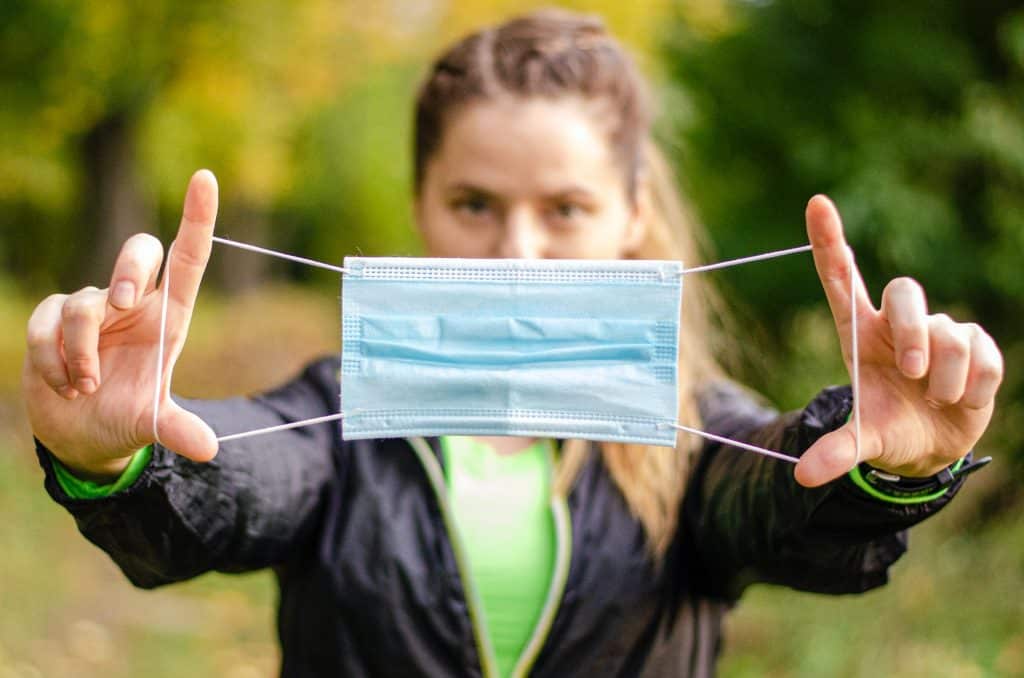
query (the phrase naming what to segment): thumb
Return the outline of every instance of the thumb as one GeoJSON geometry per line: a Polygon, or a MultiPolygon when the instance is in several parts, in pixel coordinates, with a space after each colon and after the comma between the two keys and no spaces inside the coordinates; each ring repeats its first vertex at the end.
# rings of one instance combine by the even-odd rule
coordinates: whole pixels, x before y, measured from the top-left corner
{"type": "Polygon", "coordinates": [[[852,425],[848,424],[819,438],[801,457],[795,471],[795,476],[798,483],[806,487],[818,487],[839,477],[853,469],[857,462],[857,449],[852,425]]]}
{"type": "Polygon", "coordinates": [[[179,455],[197,462],[208,462],[215,457],[218,451],[218,444],[215,433],[200,417],[182,408],[172,401],[168,399],[161,409],[158,424],[160,444],[179,455]]]}

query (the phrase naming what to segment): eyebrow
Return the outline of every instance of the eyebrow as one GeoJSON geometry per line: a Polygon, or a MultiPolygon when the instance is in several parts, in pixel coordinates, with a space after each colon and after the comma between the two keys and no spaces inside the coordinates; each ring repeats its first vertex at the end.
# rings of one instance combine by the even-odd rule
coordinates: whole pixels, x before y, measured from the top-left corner
{"type": "MultiPolygon", "coordinates": [[[[595,192],[576,184],[571,184],[544,194],[545,199],[571,197],[576,196],[590,198],[595,197],[595,192]]],[[[499,192],[466,182],[459,182],[448,186],[445,190],[446,193],[455,193],[459,192],[483,194],[489,196],[498,196],[499,192]]]]}
{"type": "Polygon", "coordinates": [[[467,193],[480,193],[488,195],[493,195],[496,193],[480,186],[464,182],[460,182],[444,188],[446,193],[464,192],[467,193]]]}

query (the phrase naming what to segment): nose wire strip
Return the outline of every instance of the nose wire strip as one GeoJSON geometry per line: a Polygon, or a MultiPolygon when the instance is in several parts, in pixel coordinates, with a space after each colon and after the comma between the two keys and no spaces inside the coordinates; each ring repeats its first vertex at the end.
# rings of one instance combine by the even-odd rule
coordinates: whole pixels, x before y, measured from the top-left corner
{"type": "MultiPolygon", "coordinates": [[[[856,272],[852,250],[849,250],[850,259],[851,329],[852,337],[851,348],[853,392],[854,396],[853,415],[855,432],[856,462],[861,459],[860,436],[859,373],[856,297],[856,272]]],[[[154,392],[152,430],[155,441],[160,443],[158,425],[163,375],[169,290],[171,281],[169,264],[165,269],[162,285],[162,301],[154,392]]],[[[663,422],[658,427],[671,427],[684,432],[769,457],[797,464],[799,458],[675,423],[663,422]]],[[[705,272],[811,251],[811,244],[690,268],[684,268],[679,275],[705,272]]],[[[345,274],[348,269],[319,261],[289,254],[213,235],[214,242],[261,254],[277,257],[298,263],[345,274]]],[[[340,412],[333,414],[217,437],[218,443],[345,419],[345,414],[340,412]]],[[[168,249],[167,260],[170,263],[174,242],[168,249]]]]}

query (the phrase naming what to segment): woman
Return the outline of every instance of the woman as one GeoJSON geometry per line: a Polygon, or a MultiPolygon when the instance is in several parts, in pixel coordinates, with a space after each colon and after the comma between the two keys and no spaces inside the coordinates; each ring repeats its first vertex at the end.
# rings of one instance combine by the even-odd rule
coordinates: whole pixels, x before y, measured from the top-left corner
{"type": "MultiPolygon", "coordinates": [[[[926,313],[923,290],[907,278],[890,282],[876,311],[857,280],[863,464],[856,466],[849,388],[824,390],[804,410],[780,416],[755,404],[716,375],[701,307],[708,294],[688,281],[680,369],[680,422],[802,457],[797,469],[727,446],[704,444],[690,469],[686,450],[566,440],[557,454],[547,440],[497,437],[342,441],[337,427],[323,425],[217,445],[212,427],[226,433],[338,412],[338,360],[316,362],[294,381],[262,397],[215,402],[175,402],[164,392],[154,437],[152,398],[161,305],[156,273],[164,254],[154,237],[136,236],[126,242],[106,290],[92,288],[43,300],[31,319],[23,386],[48,490],[139,587],[152,587],[215,570],[233,572],[274,566],[281,586],[279,623],[284,675],[709,675],[714,671],[723,615],[748,584],[761,581],[826,593],[859,592],[884,583],[888,567],[905,551],[904,529],[939,510],[959,488],[974,445],[988,424],[1003,367],[998,348],[980,328],[926,313]]],[[[693,260],[692,228],[682,222],[652,144],[642,84],[625,54],[594,19],[549,10],[470,35],[439,58],[420,91],[416,112],[416,219],[430,255],[451,257],[656,258],[693,260]]],[[[163,387],[181,347],[210,249],[218,191],[212,174],[201,170],[190,181],[179,233],[169,258],[168,355],[163,387]]],[[[806,217],[816,265],[848,357],[850,326],[850,259],[835,206],[819,195],[809,202],[806,217]]]]}

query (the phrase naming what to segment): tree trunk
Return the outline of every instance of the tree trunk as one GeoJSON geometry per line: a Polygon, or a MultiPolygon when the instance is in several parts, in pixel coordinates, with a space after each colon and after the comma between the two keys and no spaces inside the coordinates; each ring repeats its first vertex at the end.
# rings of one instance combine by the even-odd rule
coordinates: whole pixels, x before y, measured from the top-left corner
{"type": "Polygon", "coordinates": [[[137,232],[155,232],[155,211],[152,201],[141,191],[137,170],[137,158],[135,138],[136,126],[134,117],[124,113],[114,113],[97,123],[85,136],[81,148],[85,181],[86,231],[85,256],[75,259],[80,263],[73,276],[80,284],[91,284],[102,288],[108,285],[114,262],[124,241],[137,232]]]}
{"type": "MultiPolygon", "coordinates": [[[[273,261],[269,256],[215,244],[211,259],[208,279],[215,279],[219,288],[229,293],[242,293],[264,282],[273,261]]],[[[216,228],[217,233],[232,239],[260,246],[273,248],[275,244],[268,239],[270,231],[267,211],[243,200],[226,202],[222,200],[222,209],[216,228]]]]}

